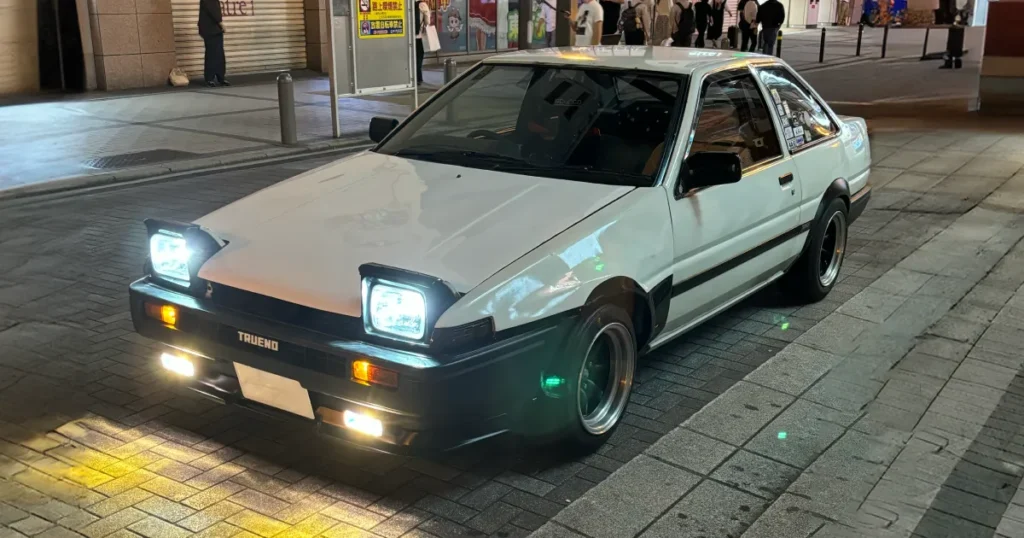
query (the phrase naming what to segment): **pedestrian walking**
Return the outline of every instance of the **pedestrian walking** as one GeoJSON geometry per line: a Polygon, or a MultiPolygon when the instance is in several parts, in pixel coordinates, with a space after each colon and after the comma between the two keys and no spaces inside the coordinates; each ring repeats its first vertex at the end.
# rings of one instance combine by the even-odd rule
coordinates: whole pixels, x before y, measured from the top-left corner
{"type": "Polygon", "coordinates": [[[669,12],[671,7],[671,0],[655,0],[651,6],[651,15],[653,22],[652,26],[653,30],[650,32],[649,43],[652,45],[662,45],[665,41],[671,37],[671,28],[669,16],[669,12]]]}
{"type": "Polygon", "coordinates": [[[542,17],[545,22],[545,43],[547,47],[556,47],[556,41],[557,9],[551,2],[557,0],[540,0],[541,4],[542,17]]]}
{"type": "Polygon", "coordinates": [[[695,14],[692,6],[690,0],[676,0],[673,5],[670,12],[671,30],[672,46],[677,47],[690,47],[692,43],[692,35],[694,31],[695,19],[695,14]]]}
{"type": "Polygon", "coordinates": [[[578,9],[575,17],[572,16],[571,12],[563,11],[563,14],[570,22],[575,34],[575,46],[590,46],[599,45],[603,28],[604,14],[603,9],[598,0],[585,0],[578,9]]]}
{"type": "Polygon", "coordinates": [[[711,7],[708,0],[700,0],[694,5],[695,21],[695,25],[697,32],[697,36],[695,44],[696,48],[701,48],[705,47],[705,38],[710,21],[710,17],[711,7]]]}
{"type": "Polygon", "coordinates": [[[773,55],[776,39],[785,19],[785,7],[777,0],[766,0],[758,9],[756,21],[761,25],[761,37],[762,53],[768,55],[773,55]]]}
{"type": "Polygon", "coordinates": [[[740,20],[739,25],[742,37],[740,50],[746,52],[748,51],[753,52],[757,44],[756,39],[756,25],[758,6],[757,0],[741,0],[737,8],[739,13],[740,20]]]}
{"type": "Polygon", "coordinates": [[[603,11],[604,17],[602,35],[605,36],[618,34],[620,30],[619,25],[622,7],[626,0],[600,0],[600,5],[603,11]]]}
{"type": "Polygon", "coordinates": [[[627,0],[626,9],[623,10],[620,17],[619,25],[622,30],[625,45],[645,45],[649,43],[650,31],[652,27],[650,6],[646,0],[627,0]]]}
{"type": "Polygon", "coordinates": [[[416,55],[417,67],[416,71],[417,85],[422,85],[424,81],[423,78],[423,63],[425,52],[424,42],[427,38],[427,29],[430,24],[430,12],[426,2],[422,0],[416,1],[416,10],[417,16],[415,20],[416,44],[416,55]]]}
{"type": "Polygon", "coordinates": [[[225,79],[226,63],[224,48],[224,33],[223,20],[219,0],[200,0],[200,5],[198,23],[198,31],[204,42],[204,78],[208,87],[223,86],[230,86],[229,82],[225,79]]]}
{"type": "Polygon", "coordinates": [[[710,11],[710,20],[707,37],[713,48],[721,49],[724,26],[724,18],[727,11],[731,15],[733,14],[726,5],[725,0],[712,0],[710,11]]]}

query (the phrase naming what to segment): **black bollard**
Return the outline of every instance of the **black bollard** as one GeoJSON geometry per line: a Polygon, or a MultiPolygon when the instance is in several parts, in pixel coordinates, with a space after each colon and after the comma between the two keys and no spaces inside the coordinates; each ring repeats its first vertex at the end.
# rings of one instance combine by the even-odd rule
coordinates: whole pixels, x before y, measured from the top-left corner
{"type": "Polygon", "coordinates": [[[926,60],[928,53],[928,45],[930,30],[930,26],[926,27],[926,31],[923,45],[922,50],[921,60],[926,60]]]}
{"type": "Polygon", "coordinates": [[[885,59],[886,55],[887,45],[887,41],[889,30],[889,26],[890,25],[886,24],[883,31],[883,38],[881,54],[881,58],[885,59]]]}
{"type": "Polygon", "coordinates": [[[824,26],[821,30],[820,46],[819,51],[819,63],[823,63],[824,57],[824,53],[826,41],[826,29],[824,26]]]}
{"type": "Polygon", "coordinates": [[[783,33],[781,29],[777,33],[776,56],[781,59],[782,46],[783,38],[783,33]]]}
{"type": "Polygon", "coordinates": [[[864,30],[864,24],[859,22],[858,34],[857,38],[856,53],[855,55],[859,57],[861,54],[861,50],[862,38],[864,30]]]}

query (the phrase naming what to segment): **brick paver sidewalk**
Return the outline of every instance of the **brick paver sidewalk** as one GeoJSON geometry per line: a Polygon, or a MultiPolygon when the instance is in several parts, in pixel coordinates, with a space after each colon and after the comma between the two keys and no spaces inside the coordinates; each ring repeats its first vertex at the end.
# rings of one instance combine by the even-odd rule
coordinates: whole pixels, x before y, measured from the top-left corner
{"type": "Polygon", "coordinates": [[[556,516],[535,536],[644,537],[726,536],[752,538],[941,537],[1024,537],[1024,492],[1017,494],[1024,471],[1024,354],[1024,194],[1024,137],[937,132],[877,134],[872,141],[877,168],[871,180],[881,189],[862,221],[857,221],[847,260],[875,262],[867,287],[687,421],[556,516]]]}
{"type": "MultiPolygon", "coordinates": [[[[0,194],[0,198],[16,189],[68,178],[102,178],[118,174],[150,176],[199,164],[209,168],[220,163],[252,161],[260,158],[295,154],[314,149],[368,142],[366,134],[371,117],[379,115],[402,118],[412,109],[412,93],[340,100],[341,140],[333,140],[328,82],[325,77],[295,80],[296,119],[299,147],[281,145],[277,86],[274,82],[224,88],[201,87],[144,94],[0,107],[0,194]]],[[[440,85],[440,73],[427,73],[429,82],[440,85]]]]}

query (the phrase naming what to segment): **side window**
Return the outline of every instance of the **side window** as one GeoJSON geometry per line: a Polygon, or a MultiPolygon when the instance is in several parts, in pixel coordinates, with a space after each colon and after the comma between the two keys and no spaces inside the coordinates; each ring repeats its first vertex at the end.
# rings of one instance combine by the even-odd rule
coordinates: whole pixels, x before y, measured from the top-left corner
{"type": "Polygon", "coordinates": [[[824,109],[802,86],[786,68],[768,68],[759,70],[759,76],[769,92],[780,117],[784,137],[790,149],[794,150],[836,133],[837,129],[824,109]]]}
{"type": "Polygon", "coordinates": [[[754,79],[748,72],[709,78],[705,83],[701,99],[698,119],[694,130],[690,153],[706,151],[728,151],[738,154],[745,169],[764,161],[781,156],[781,146],[765,104],[754,79]]]}

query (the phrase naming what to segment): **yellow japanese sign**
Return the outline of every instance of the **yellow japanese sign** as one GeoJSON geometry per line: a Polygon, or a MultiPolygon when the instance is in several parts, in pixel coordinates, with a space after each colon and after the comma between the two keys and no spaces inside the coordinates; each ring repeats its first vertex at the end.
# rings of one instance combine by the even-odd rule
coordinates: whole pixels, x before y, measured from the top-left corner
{"type": "Polygon", "coordinates": [[[358,0],[358,37],[362,39],[377,38],[402,37],[406,35],[406,22],[405,0],[358,0]]]}

